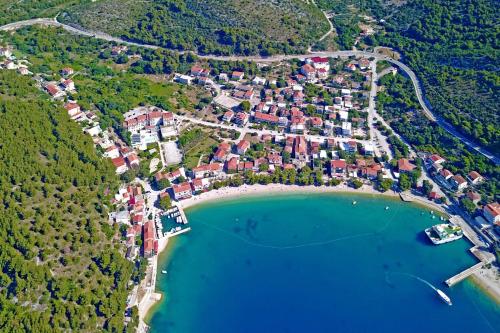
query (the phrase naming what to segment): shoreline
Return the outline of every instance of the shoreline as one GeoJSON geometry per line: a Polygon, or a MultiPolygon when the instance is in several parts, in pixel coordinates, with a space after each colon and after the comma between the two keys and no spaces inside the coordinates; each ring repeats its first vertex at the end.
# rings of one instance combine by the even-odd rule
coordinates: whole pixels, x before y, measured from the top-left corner
{"type": "MultiPolygon", "coordinates": [[[[244,185],[237,187],[224,187],[219,189],[206,192],[178,202],[176,205],[183,209],[189,209],[199,205],[221,200],[241,199],[277,194],[330,194],[335,193],[342,194],[373,195],[393,199],[398,199],[405,202],[419,206],[426,209],[437,210],[444,214],[448,214],[446,208],[439,204],[418,197],[413,201],[403,201],[398,193],[391,190],[384,192],[376,191],[372,186],[364,185],[358,189],[351,188],[344,184],[336,186],[318,186],[310,185],[306,186],[278,184],[272,184],[265,185],[260,184],[248,185],[244,185]]],[[[470,281],[496,302],[500,305],[500,285],[496,285],[493,277],[485,274],[480,275],[477,273],[472,275],[470,281]]],[[[139,311],[139,320],[146,325],[146,319],[150,318],[152,309],[156,307],[160,302],[164,295],[154,290],[149,299],[143,311],[139,311]]],[[[168,242],[168,237],[160,240],[158,254],[155,259],[157,268],[157,262],[160,256],[165,254],[168,242]]]]}
{"type": "Polygon", "coordinates": [[[493,265],[489,268],[483,268],[478,271],[472,275],[470,279],[471,283],[477,287],[488,297],[492,299],[500,306],[500,270],[493,265]]]}
{"type": "Polygon", "coordinates": [[[244,185],[237,187],[226,187],[202,193],[185,200],[180,201],[177,205],[183,209],[187,209],[201,204],[223,199],[224,200],[253,197],[264,195],[281,194],[294,194],[325,193],[333,193],[367,195],[373,195],[391,198],[400,198],[398,193],[393,191],[381,192],[374,189],[370,186],[364,185],[358,189],[351,188],[344,184],[332,187],[328,186],[318,186],[310,185],[306,186],[277,184],[272,184],[264,185],[259,184],[249,185],[244,185]]]}
{"type": "Polygon", "coordinates": [[[138,309],[139,323],[138,327],[137,332],[147,332],[149,327],[146,322],[146,318],[148,318],[148,315],[155,306],[159,304],[164,295],[160,292],[156,292],[156,282],[158,270],[158,262],[160,255],[165,253],[165,249],[166,249],[169,242],[169,237],[163,237],[158,240],[158,253],[153,259],[153,267],[154,275],[151,287],[151,294],[138,305],[138,309]]]}

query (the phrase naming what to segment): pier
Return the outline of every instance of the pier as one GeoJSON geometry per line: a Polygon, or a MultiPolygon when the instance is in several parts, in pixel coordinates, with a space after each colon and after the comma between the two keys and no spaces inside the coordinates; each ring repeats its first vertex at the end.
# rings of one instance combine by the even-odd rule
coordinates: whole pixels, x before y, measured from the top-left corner
{"type": "Polygon", "coordinates": [[[457,283],[465,279],[480,269],[486,264],[482,262],[480,262],[476,264],[446,280],[445,283],[449,286],[447,287],[451,287],[457,283]]]}
{"type": "Polygon", "coordinates": [[[471,253],[475,255],[480,261],[474,265],[462,271],[448,279],[444,282],[450,287],[460,282],[479,270],[485,265],[489,264],[493,262],[495,258],[491,253],[482,251],[478,246],[475,246],[470,249],[471,253]],[[491,255],[485,255],[485,253],[489,253],[491,255]]]}

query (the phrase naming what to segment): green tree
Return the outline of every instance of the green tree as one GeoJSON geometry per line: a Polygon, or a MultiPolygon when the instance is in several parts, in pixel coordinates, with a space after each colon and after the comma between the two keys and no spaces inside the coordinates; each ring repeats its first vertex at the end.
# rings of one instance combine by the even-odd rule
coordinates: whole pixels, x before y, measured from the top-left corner
{"type": "Polygon", "coordinates": [[[399,182],[399,186],[402,191],[406,191],[410,189],[411,187],[411,181],[409,176],[405,173],[401,173],[400,175],[399,182]]]}
{"type": "Polygon", "coordinates": [[[161,178],[157,183],[157,187],[161,190],[162,190],[171,186],[171,185],[169,180],[165,178],[161,178]]]}
{"type": "Polygon", "coordinates": [[[469,198],[465,197],[460,200],[461,205],[465,210],[468,214],[472,215],[475,211],[476,210],[476,206],[469,198]]]}
{"type": "Polygon", "coordinates": [[[352,184],[350,185],[356,189],[358,189],[363,186],[363,182],[358,179],[352,179],[350,183],[352,184]]]}
{"type": "Polygon", "coordinates": [[[380,183],[379,181],[379,186],[378,186],[380,191],[385,192],[391,188],[393,184],[393,183],[392,179],[387,179],[389,178],[385,179],[383,179],[380,183]]]}
{"type": "Polygon", "coordinates": [[[239,106],[241,110],[246,112],[250,111],[251,107],[251,106],[250,102],[245,100],[240,103],[240,106],[239,106]]]}
{"type": "Polygon", "coordinates": [[[172,205],[171,200],[169,195],[164,195],[159,201],[159,205],[161,209],[165,210],[169,209],[172,205]]]}

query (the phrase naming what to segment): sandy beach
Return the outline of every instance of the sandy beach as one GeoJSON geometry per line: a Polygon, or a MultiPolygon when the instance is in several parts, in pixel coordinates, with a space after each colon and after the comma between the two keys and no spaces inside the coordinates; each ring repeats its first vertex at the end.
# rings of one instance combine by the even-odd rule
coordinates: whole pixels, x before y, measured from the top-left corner
{"type": "Polygon", "coordinates": [[[243,185],[239,187],[227,187],[216,190],[209,191],[182,201],[178,205],[184,209],[203,203],[223,199],[236,198],[240,198],[263,195],[291,193],[341,193],[364,194],[399,198],[399,194],[393,191],[388,191],[383,193],[376,190],[371,186],[363,185],[360,189],[355,189],[343,184],[334,187],[324,186],[304,186],[294,185],[272,184],[264,185],[257,184],[253,185],[243,185]]]}
{"type": "Polygon", "coordinates": [[[472,275],[472,281],[491,297],[496,300],[499,305],[500,303],[500,270],[496,267],[492,266],[489,268],[484,268],[472,275]]]}

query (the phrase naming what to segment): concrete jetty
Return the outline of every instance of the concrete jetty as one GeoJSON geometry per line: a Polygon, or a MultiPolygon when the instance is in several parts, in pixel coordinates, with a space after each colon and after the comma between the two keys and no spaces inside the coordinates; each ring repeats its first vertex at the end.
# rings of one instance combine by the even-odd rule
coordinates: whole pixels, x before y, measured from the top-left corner
{"type": "Polygon", "coordinates": [[[480,262],[472,266],[461,272],[446,280],[445,283],[450,287],[465,279],[480,269],[486,264],[482,262],[480,262]]]}
{"type": "Polygon", "coordinates": [[[475,255],[480,261],[474,265],[464,270],[453,276],[444,282],[450,287],[465,279],[482,268],[485,265],[492,263],[495,259],[493,255],[485,255],[489,252],[482,251],[479,246],[475,246],[470,249],[471,253],[475,255]]]}

